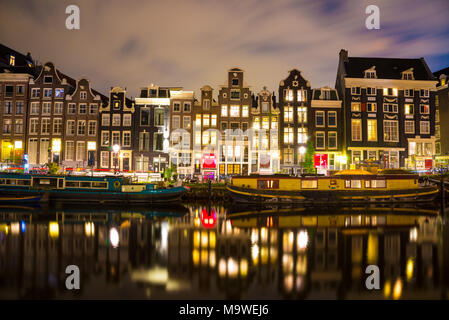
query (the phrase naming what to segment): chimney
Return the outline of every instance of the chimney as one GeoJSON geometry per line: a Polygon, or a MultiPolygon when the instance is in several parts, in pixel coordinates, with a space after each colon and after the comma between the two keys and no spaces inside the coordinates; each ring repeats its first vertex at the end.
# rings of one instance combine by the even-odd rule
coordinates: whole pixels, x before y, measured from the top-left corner
{"type": "Polygon", "coordinates": [[[344,49],[341,49],[339,54],[340,58],[340,60],[343,60],[344,62],[348,62],[348,51],[344,49]]]}

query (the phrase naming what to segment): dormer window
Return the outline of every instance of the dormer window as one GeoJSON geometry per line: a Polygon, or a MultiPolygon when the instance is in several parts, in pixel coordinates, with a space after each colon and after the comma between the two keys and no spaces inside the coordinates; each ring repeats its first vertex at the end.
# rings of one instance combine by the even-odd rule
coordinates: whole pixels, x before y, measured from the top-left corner
{"type": "Polygon", "coordinates": [[[411,68],[402,72],[402,80],[414,80],[413,72],[413,68],[411,68]]]}
{"type": "Polygon", "coordinates": [[[331,97],[330,90],[328,89],[321,89],[321,97],[319,97],[323,100],[330,100],[330,95],[331,97]]]}
{"type": "Polygon", "coordinates": [[[365,69],[364,76],[366,78],[373,78],[371,79],[377,78],[375,68],[375,66],[372,66],[372,67],[366,70],[365,69]]]}
{"type": "Polygon", "coordinates": [[[82,100],[86,100],[87,98],[87,92],[85,91],[81,91],[80,94],[80,99],[82,100]]]}
{"type": "Polygon", "coordinates": [[[157,97],[157,89],[150,89],[150,97],[157,97]]]}
{"type": "Polygon", "coordinates": [[[15,66],[15,56],[14,55],[10,55],[9,63],[11,66],[15,66]]]}
{"type": "Polygon", "coordinates": [[[239,84],[239,79],[237,78],[233,78],[232,81],[232,86],[238,86],[239,84]]]}

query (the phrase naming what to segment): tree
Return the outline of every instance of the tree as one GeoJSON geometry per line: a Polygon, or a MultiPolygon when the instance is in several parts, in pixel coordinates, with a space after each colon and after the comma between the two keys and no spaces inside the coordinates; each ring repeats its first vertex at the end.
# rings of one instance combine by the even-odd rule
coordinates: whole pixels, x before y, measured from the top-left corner
{"type": "Polygon", "coordinates": [[[59,169],[60,171],[60,166],[55,162],[49,162],[48,164],[47,162],[48,173],[53,175],[58,173],[59,169]]]}
{"type": "Polygon", "coordinates": [[[305,156],[304,166],[304,170],[308,173],[315,173],[314,161],[315,147],[314,149],[313,139],[308,139],[305,156]]]}

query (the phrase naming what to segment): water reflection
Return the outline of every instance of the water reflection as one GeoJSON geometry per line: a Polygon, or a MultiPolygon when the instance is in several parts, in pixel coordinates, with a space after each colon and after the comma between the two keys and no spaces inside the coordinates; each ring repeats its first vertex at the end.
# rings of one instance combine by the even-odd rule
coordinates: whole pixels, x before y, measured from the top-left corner
{"type": "Polygon", "coordinates": [[[217,298],[246,299],[410,299],[447,298],[449,259],[449,239],[447,226],[436,210],[425,208],[356,207],[346,208],[265,208],[258,210],[251,208],[224,208],[211,205],[199,206],[180,206],[153,208],[64,207],[40,208],[26,207],[0,208],[0,298],[90,298],[213,299],[217,298]],[[72,264],[79,266],[81,271],[81,291],[70,291],[65,288],[65,267],[72,264]],[[366,266],[379,265],[381,290],[367,290],[365,286],[366,266]]]}

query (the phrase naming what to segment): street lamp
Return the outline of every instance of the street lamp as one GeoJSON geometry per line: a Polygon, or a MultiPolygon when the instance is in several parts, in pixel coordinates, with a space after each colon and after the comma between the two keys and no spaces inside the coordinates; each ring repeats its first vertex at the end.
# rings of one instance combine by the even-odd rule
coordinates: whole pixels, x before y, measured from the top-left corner
{"type": "Polygon", "coordinates": [[[112,148],[115,156],[115,172],[117,172],[117,164],[119,160],[118,158],[118,154],[120,150],[120,146],[118,144],[114,144],[112,148]]]}

